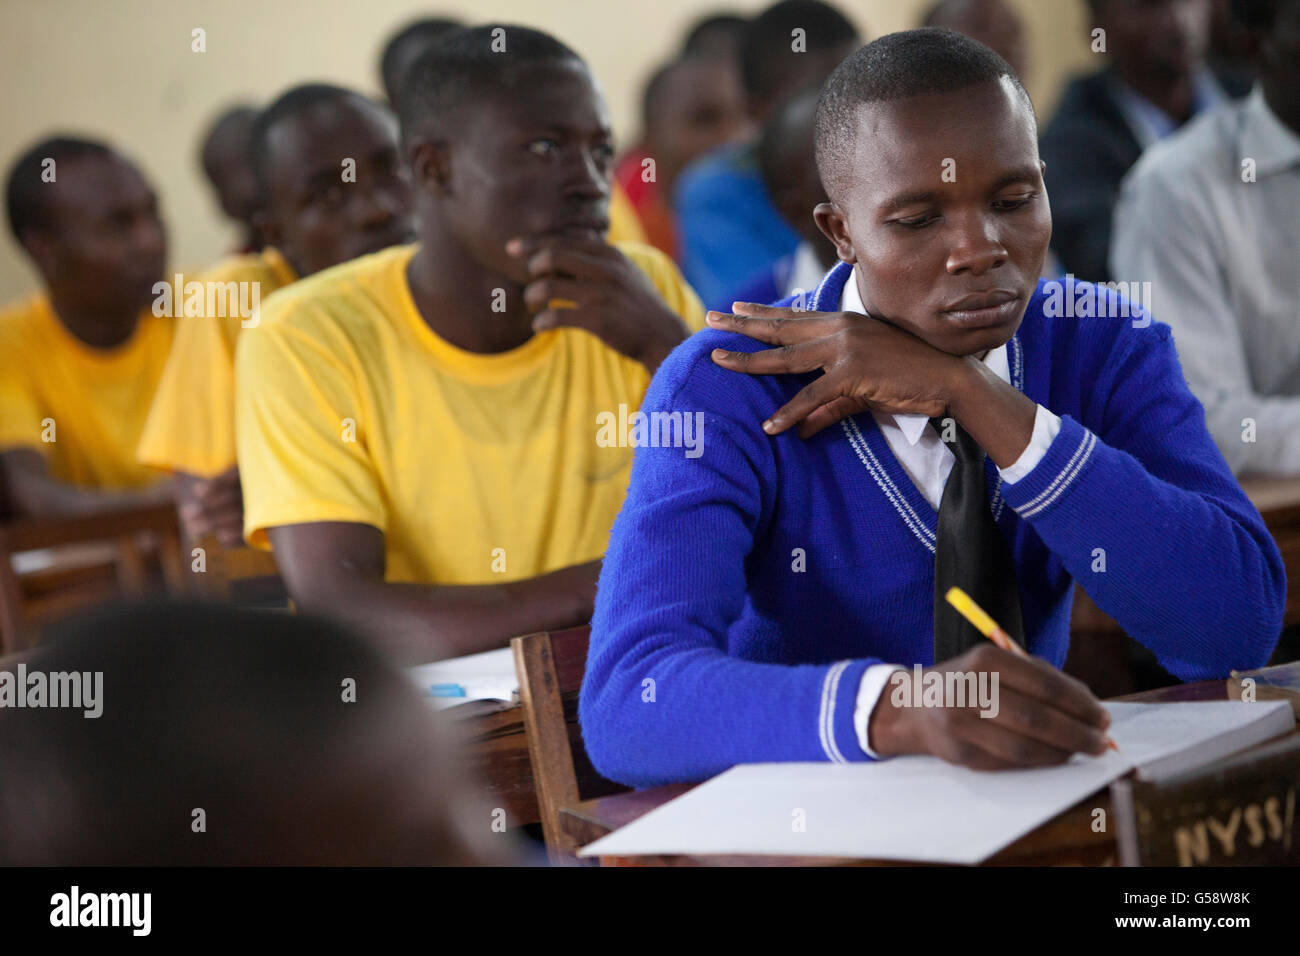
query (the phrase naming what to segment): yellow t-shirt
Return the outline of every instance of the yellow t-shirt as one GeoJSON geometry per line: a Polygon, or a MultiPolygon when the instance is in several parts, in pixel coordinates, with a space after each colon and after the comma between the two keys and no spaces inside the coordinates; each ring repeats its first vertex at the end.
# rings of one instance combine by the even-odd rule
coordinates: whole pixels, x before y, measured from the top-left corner
{"type": "Polygon", "coordinates": [[[0,450],[32,448],[46,457],[52,477],[80,486],[98,489],[127,489],[144,487],[163,475],[139,462],[134,453],[172,342],[175,320],[143,312],[130,339],[110,349],[93,348],[75,337],[56,317],[46,296],[40,294],[0,312],[0,450]]]}
{"type": "Polygon", "coordinates": [[[629,242],[643,244],[647,243],[647,237],[638,215],[627,194],[616,181],[612,188],[609,210],[609,229],[606,238],[612,243],[629,242]]]}
{"type": "MultiPolygon", "coordinates": [[[[598,445],[598,414],[637,409],[650,379],[647,370],[582,329],[548,329],[504,354],[465,352],[436,335],[422,319],[411,297],[405,272],[415,246],[389,249],[330,269],[295,284],[263,303],[261,325],[239,338],[236,357],[236,433],[245,508],[245,534],[252,545],[267,547],[267,527],[316,522],[362,522],[386,533],[387,580],[452,585],[514,581],[600,558],[625,493],[634,448],[598,445]]],[[[667,257],[649,246],[619,245],[620,249],[649,276],[669,306],[695,331],[703,326],[703,307],[667,257]]]]}
{"type": "MultiPolygon", "coordinates": [[[[141,437],[138,453],[139,461],[156,467],[208,477],[224,472],[235,464],[233,363],[236,340],[246,320],[252,329],[261,317],[245,317],[235,303],[250,306],[297,279],[294,270],[276,250],[268,248],[262,252],[230,258],[195,278],[204,294],[198,314],[187,313],[177,321],[176,336],[141,437]],[[224,297],[212,297],[213,314],[209,315],[206,288],[209,283],[224,286],[224,297]],[[257,300],[251,296],[256,287],[257,300]]],[[[175,301],[185,302],[183,292],[175,301]]]]}

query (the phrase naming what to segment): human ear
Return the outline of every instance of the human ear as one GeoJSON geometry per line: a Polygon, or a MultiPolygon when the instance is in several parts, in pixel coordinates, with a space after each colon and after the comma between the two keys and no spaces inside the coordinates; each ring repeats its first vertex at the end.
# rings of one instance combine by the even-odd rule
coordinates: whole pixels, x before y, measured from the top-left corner
{"type": "Polygon", "coordinates": [[[450,152],[446,143],[423,140],[416,140],[408,150],[408,162],[414,178],[415,185],[419,191],[435,195],[448,195],[451,191],[451,171],[450,152]]]}
{"type": "Polygon", "coordinates": [[[53,277],[58,275],[61,258],[59,244],[54,238],[42,230],[34,229],[23,236],[21,240],[23,246],[36,264],[39,271],[46,277],[53,277]]]}
{"type": "Polygon", "coordinates": [[[847,228],[847,220],[836,203],[824,202],[817,205],[813,210],[814,219],[819,229],[833,244],[840,260],[847,263],[856,263],[856,255],[847,228]]]}

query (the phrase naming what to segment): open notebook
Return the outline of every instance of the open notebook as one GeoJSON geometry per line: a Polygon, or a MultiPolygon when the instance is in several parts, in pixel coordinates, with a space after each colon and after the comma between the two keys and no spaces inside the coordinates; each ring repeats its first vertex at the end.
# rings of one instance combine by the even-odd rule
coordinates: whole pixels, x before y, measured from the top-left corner
{"type": "Polygon", "coordinates": [[[580,855],[739,854],[815,856],[976,864],[1136,767],[1144,779],[1189,771],[1293,729],[1295,718],[1286,702],[1210,702],[1149,703],[1106,703],[1112,717],[1110,733],[1120,749],[1096,758],[1078,755],[1059,767],[993,772],[974,771],[928,756],[899,757],[870,764],[784,763],[739,765],[583,849],[580,855]]]}
{"type": "Polygon", "coordinates": [[[512,650],[509,647],[408,668],[406,673],[430,698],[431,704],[438,710],[476,700],[494,700],[511,701],[518,686],[512,650]],[[464,696],[437,697],[430,694],[430,688],[436,685],[457,685],[465,691],[464,696]]]}

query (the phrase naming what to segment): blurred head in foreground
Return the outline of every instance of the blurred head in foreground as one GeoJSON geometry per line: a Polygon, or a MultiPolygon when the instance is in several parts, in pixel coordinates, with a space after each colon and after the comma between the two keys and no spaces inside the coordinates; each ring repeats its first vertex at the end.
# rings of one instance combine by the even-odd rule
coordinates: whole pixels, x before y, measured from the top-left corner
{"type": "Polygon", "coordinates": [[[464,797],[464,770],[455,764],[430,708],[413,684],[363,641],[333,624],[312,618],[203,605],[148,605],[99,611],[51,629],[48,641],[23,657],[28,684],[34,672],[103,673],[96,718],[81,707],[0,709],[0,865],[462,865],[511,862],[509,836],[493,831],[490,807],[476,807],[464,797]]]}

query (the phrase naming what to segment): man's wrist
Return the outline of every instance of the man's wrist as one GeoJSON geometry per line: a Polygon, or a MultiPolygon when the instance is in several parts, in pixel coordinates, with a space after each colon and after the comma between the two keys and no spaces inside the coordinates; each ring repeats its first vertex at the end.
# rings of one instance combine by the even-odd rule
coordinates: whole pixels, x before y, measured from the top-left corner
{"type": "Polygon", "coordinates": [[[985,452],[999,468],[1009,467],[1019,459],[1031,441],[1038,405],[999,376],[982,361],[967,355],[964,368],[955,372],[949,400],[949,413],[985,452]]]}
{"type": "Polygon", "coordinates": [[[882,691],[868,721],[868,737],[873,751],[881,757],[892,756],[908,752],[905,737],[905,721],[901,719],[903,715],[903,708],[893,706],[888,700],[889,694],[882,691]]]}
{"type": "Polygon", "coordinates": [[[948,412],[960,422],[962,412],[969,407],[972,399],[987,391],[989,382],[982,371],[988,366],[973,356],[955,357],[948,380],[948,412]]]}

